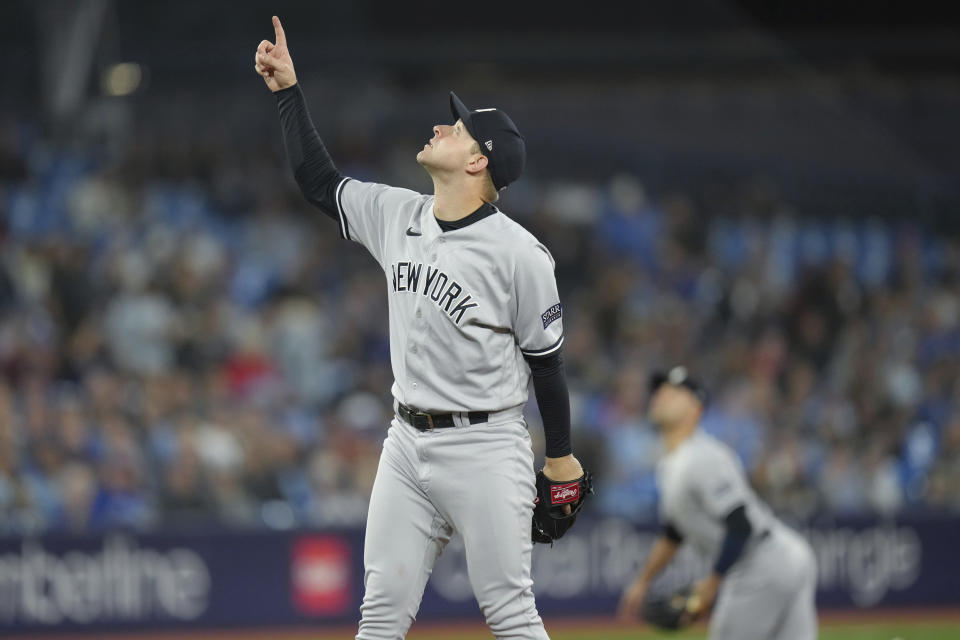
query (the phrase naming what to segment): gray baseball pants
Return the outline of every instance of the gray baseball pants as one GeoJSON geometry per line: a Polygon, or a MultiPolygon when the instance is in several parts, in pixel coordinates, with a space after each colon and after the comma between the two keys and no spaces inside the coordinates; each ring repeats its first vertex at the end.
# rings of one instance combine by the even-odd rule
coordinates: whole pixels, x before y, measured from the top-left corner
{"type": "Polygon", "coordinates": [[[809,543],[793,530],[781,524],[777,524],[766,539],[759,541],[725,578],[710,623],[709,640],[817,640],[817,616],[815,602],[816,578],[816,560],[809,543]]]}
{"type": "Polygon", "coordinates": [[[490,629],[498,640],[549,640],[534,602],[531,573],[531,526],[535,489],[531,441],[519,409],[490,415],[490,422],[472,425],[463,419],[458,427],[421,432],[395,416],[385,440],[370,501],[364,551],[364,593],[357,640],[395,640],[404,638],[418,611],[426,584],[434,564],[455,530],[463,536],[470,584],[490,629]]]}

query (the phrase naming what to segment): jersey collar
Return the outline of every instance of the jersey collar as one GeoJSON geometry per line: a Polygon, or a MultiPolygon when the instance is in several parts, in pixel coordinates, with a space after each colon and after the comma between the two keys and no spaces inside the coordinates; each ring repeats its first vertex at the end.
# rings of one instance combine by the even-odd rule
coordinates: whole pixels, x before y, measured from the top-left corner
{"type": "Polygon", "coordinates": [[[476,210],[463,218],[453,221],[444,221],[435,219],[442,232],[446,232],[464,228],[485,218],[498,212],[497,208],[489,203],[484,203],[476,210]]]}

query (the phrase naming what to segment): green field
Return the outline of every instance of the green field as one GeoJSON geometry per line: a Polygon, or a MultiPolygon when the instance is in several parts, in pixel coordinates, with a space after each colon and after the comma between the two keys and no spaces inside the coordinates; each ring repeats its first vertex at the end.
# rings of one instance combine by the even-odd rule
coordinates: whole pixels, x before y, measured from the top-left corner
{"type": "MultiPolygon", "coordinates": [[[[822,628],[819,636],[821,640],[960,640],[960,625],[927,624],[917,623],[915,624],[887,624],[841,625],[822,628]]],[[[551,640],[704,640],[707,636],[705,631],[689,633],[659,633],[646,630],[608,630],[551,631],[551,640]]],[[[438,640],[443,637],[459,640],[491,640],[490,634],[456,632],[450,636],[437,633],[412,633],[407,636],[408,640],[438,640]]]]}
{"type": "MultiPolygon", "coordinates": [[[[960,623],[927,622],[892,623],[879,624],[868,623],[858,624],[835,624],[823,625],[819,636],[821,640],[960,640],[960,623]]],[[[680,633],[658,632],[638,628],[634,630],[621,628],[595,629],[588,628],[566,631],[554,628],[550,630],[551,640],[704,640],[706,636],[706,629],[680,633]]],[[[444,638],[460,640],[491,640],[491,635],[483,632],[463,632],[445,633],[438,631],[419,633],[411,632],[408,636],[408,640],[437,640],[444,638]]]]}
{"type": "MultiPolygon", "coordinates": [[[[960,640],[960,619],[953,613],[945,615],[941,613],[928,616],[910,615],[907,619],[826,621],[821,625],[820,640],[960,640]]],[[[335,629],[295,629],[208,631],[192,631],[108,634],[98,636],[98,640],[212,640],[345,640],[355,637],[356,626],[335,629]]],[[[706,628],[702,627],[680,633],[657,632],[645,627],[629,627],[607,624],[601,621],[594,624],[578,622],[565,625],[558,621],[547,621],[551,640],[706,640],[706,628]]],[[[427,625],[415,626],[407,640],[492,640],[492,635],[483,628],[473,625],[427,625]]],[[[39,637],[49,640],[91,640],[92,635],[58,635],[54,636],[31,636],[29,640],[35,640],[39,637]]],[[[26,636],[10,636],[5,640],[28,640],[26,636]]]]}
{"type": "MultiPolygon", "coordinates": [[[[907,640],[960,640],[960,625],[914,624],[885,624],[883,625],[846,625],[823,628],[819,636],[820,640],[890,640],[894,639],[907,640]]],[[[585,631],[551,633],[552,640],[655,640],[659,639],[682,640],[702,640],[706,638],[706,631],[692,633],[658,633],[645,631],[608,630],[603,632],[585,631]]],[[[479,634],[475,636],[458,636],[457,640],[489,640],[490,636],[479,634]]],[[[412,640],[418,640],[412,633],[408,638],[412,640]]]]}

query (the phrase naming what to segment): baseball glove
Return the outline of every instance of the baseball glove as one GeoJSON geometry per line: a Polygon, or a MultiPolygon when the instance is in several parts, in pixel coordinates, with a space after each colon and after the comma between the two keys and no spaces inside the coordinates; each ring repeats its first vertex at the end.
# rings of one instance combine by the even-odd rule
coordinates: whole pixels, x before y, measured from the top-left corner
{"type": "Polygon", "coordinates": [[[593,474],[585,470],[583,475],[574,481],[554,482],[540,470],[536,477],[537,494],[532,521],[532,540],[536,543],[552,543],[563,536],[574,523],[588,495],[593,494],[593,474]],[[566,514],[564,508],[570,505],[570,512],[566,514]]]}
{"type": "Polygon", "coordinates": [[[644,600],[641,611],[642,618],[650,624],[663,629],[672,630],[681,629],[693,623],[700,612],[700,598],[693,593],[692,587],[686,586],[671,593],[658,595],[650,595],[644,600]]]}

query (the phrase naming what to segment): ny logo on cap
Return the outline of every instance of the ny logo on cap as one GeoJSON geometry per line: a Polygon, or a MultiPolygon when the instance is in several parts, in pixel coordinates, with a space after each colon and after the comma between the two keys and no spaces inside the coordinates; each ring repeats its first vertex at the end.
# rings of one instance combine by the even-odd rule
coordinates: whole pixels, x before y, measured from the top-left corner
{"type": "Polygon", "coordinates": [[[489,151],[492,151],[493,147],[493,141],[491,140],[489,140],[485,142],[485,145],[489,151]]]}

